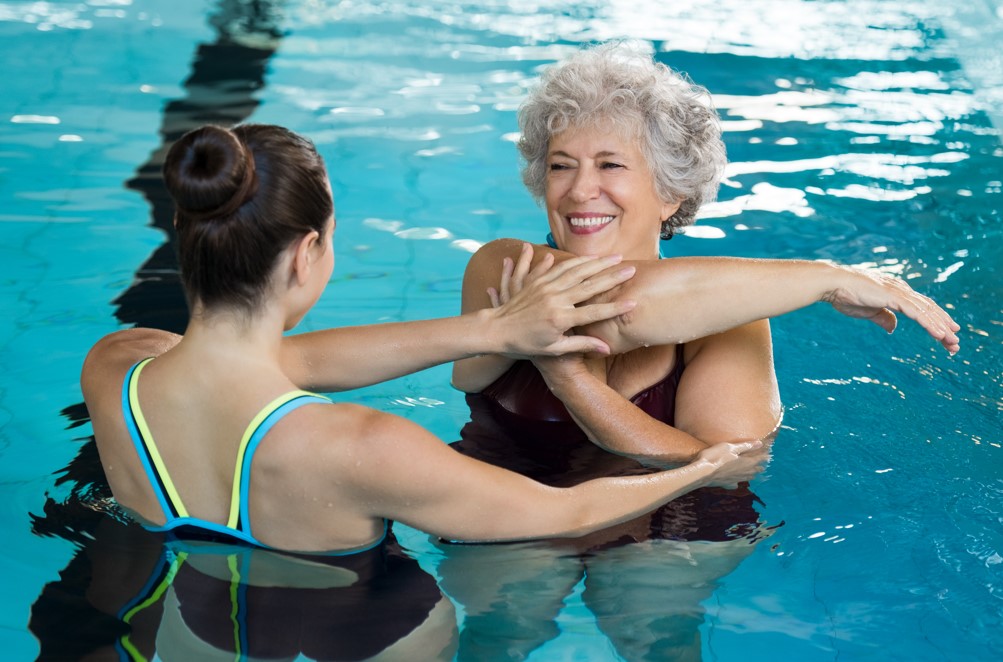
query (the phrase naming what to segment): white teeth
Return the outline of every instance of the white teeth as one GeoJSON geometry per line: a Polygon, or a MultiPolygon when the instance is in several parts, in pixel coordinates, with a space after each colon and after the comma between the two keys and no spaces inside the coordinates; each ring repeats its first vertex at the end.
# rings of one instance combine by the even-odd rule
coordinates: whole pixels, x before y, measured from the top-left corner
{"type": "Polygon", "coordinates": [[[593,227],[603,225],[612,222],[615,216],[606,216],[602,217],[592,217],[588,218],[574,217],[570,217],[569,220],[570,224],[575,227],[593,227]]]}

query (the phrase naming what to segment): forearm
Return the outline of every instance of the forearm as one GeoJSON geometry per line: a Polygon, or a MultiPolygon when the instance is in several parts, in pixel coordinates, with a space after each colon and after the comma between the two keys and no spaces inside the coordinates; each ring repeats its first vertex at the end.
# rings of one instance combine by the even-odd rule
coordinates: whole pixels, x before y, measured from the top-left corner
{"type": "Polygon", "coordinates": [[[481,354],[504,351],[506,347],[493,328],[491,311],[484,310],[450,318],[338,328],[289,336],[283,340],[282,363],[288,377],[300,387],[325,392],[339,391],[362,387],[395,378],[441,364],[481,354]]]}
{"type": "Polygon", "coordinates": [[[615,319],[590,325],[584,331],[606,341],[615,353],[653,344],[679,344],[734,328],[755,320],[778,316],[822,300],[835,288],[848,270],[823,263],[797,260],[765,260],[734,258],[695,257],[638,262],[636,277],[620,286],[611,296],[642,302],[634,310],[615,319]]]}
{"type": "MultiPolygon", "coordinates": [[[[459,505],[454,503],[444,504],[433,514],[429,513],[426,519],[400,516],[396,519],[450,540],[476,542],[495,542],[581,536],[633,519],[695,489],[708,485],[718,468],[713,462],[697,461],[685,466],[642,476],[597,478],[568,488],[548,487],[522,477],[511,485],[504,501],[504,507],[487,507],[479,502],[483,497],[470,495],[459,505]]],[[[478,487],[483,491],[488,484],[478,487]]]]}
{"type": "Polygon", "coordinates": [[[592,442],[611,452],[647,462],[670,463],[688,462],[709,445],[697,438],[652,417],[625,398],[593,374],[584,374],[573,380],[548,379],[548,385],[592,442]]]}
{"type": "Polygon", "coordinates": [[[579,513],[577,527],[562,533],[567,536],[580,536],[633,519],[691,491],[710,484],[718,468],[714,463],[699,459],[684,466],[643,476],[595,479],[567,489],[566,498],[571,499],[579,513]]]}
{"type": "Polygon", "coordinates": [[[493,354],[473,357],[454,361],[451,382],[454,388],[467,393],[476,393],[481,391],[496,380],[512,366],[515,360],[501,355],[493,354]]]}

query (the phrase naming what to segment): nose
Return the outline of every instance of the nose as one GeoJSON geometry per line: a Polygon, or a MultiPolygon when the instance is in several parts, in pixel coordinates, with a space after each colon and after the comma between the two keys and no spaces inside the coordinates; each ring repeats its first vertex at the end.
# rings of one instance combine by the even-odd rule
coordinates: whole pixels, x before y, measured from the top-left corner
{"type": "Polygon", "coordinates": [[[575,172],[575,177],[570,192],[571,199],[577,202],[583,202],[597,198],[600,191],[599,178],[594,168],[583,164],[575,172]]]}

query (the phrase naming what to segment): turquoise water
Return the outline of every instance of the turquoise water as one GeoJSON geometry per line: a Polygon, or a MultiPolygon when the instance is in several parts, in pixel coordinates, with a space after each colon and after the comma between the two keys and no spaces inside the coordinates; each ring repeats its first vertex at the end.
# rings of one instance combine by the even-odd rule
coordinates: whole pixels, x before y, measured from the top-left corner
{"type": "MultiPolygon", "coordinates": [[[[532,2],[224,2],[178,8],[174,2],[0,3],[0,42],[6,64],[0,106],[0,458],[0,587],[0,647],[10,659],[33,659],[40,647],[28,625],[33,604],[87,541],[82,522],[104,517],[84,477],[94,476],[76,376],[88,346],[108,331],[140,323],[180,329],[185,315],[175,283],[163,204],[148,177],[164,139],[207,119],[278,122],[311,136],[329,164],[339,217],[333,283],[304,328],[453,314],[457,309],[462,269],[476,245],[504,235],[539,240],[544,218],[519,183],[514,145],[515,109],[539,69],[587,41],[625,36],[649,41],[662,59],[712,90],[724,118],[731,167],[720,195],[694,231],[665,245],[665,252],[830,259],[887,270],[951,307],[963,330],[962,352],[952,359],[907,323],[891,337],[818,306],[774,321],[777,370],[787,411],[773,462],[753,485],[774,534],[719,571],[700,549],[641,549],[631,558],[609,558],[625,572],[608,603],[638,616],[655,641],[678,637],[678,626],[641,620],[669,602],[689,601],[688,652],[707,660],[999,659],[1003,654],[1003,330],[1001,229],[1003,61],[997,53],[1003,12],[989,1],[957,9],[930,1],[646,3],[532,2]]],[[[536,549],[443,550],[422,535],[399,526],[402,541],[453,596],[451,564],[469,562],[465,582],[511,577],[502,601],[558,602],[530,659],[616,660],[620,657],[578,585],[565,592],[518,577],[535,563],[558,576],[566,561],[536,549]]],[[[468,416],[462,397],[448,386],[448,368],[439,368],[350,395],[352,399],[413,419],[452,442],[468,416]]],[[[493,654],[520,646],[502,615],[488,612],[477,624],[495,634],[493,654]]],[[[460,628],[474,629],[473,611],[456,597],[460,628]]]]}

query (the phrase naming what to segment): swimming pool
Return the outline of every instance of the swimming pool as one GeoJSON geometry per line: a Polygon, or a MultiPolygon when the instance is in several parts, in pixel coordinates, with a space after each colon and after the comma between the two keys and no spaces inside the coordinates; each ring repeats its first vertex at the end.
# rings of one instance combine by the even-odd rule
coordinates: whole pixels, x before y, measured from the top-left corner
{"type": "MultiPolygon", "coordinates": [[[[0,648],[12,659],[32,659],[41,649],[28,623],[43,588],[57,581],[88,542],[88,524],[105,517],[82,478],[95,475],[76,380],[85,351],[101,334],[138,323],[179,329],[185,313],[174,278],[163,199],[151,179],[163,140],[198,122],[243,120],[282,123],[313,138],[330,166],[339,219],[334,280],[304,328],[452,314],[457,310],[462,269],[475,246],[501,235],[538,240],[543,218],[519,183],[514,145],[515,109],[538,69],[588,40],[624,37],[649,40],[667,62],[711,89],[724,117],[731,168],[720,196],[693,232],[665,246],[670,254],[719,254],[830,259],[888,270],[952,308],[964,330],[961,353],[951,359],[908,324],[890,337],[818,306],[774,321],[777,369],[787,413],[771,465],[754,483],[764,523],[778,528],[736,562],[719,568],[703,548],[640,549],[630,558],[608,558],[624,572],[609,604],[645,624],[627,638],[688,639],[685,650],[704,659],[997,659],[1003,656],[1003,347],[1000,107],[1003,65],[992,48],[1002,34],[999,3],[973,4],[961,11],[930,1],[646,3],[528,2],[221,2],[180,12],[174,3],[97,0],[87,3],[0,2],[0,34],[6,67],[0,111],[0,242],[4,315],[0,325],[0,525],[6,544],[0,555],[0,648]],[[682,617],[660,621],[666,601],[684,605],[682,617]]],[[[425,569],[450,589],[455,564],[503,579],[508,604],[558,599],[557,615],[514,630],[505,611],[456,609],[462,629],[498,658],[524,640],[543,639],[529,659],[619,659],[578,585],[556,593],[540,576],[557,574],[568,560],[535,547],[445,549],[401,526],[399,535],[425,569]]],[[[448,386],[447,367],[353,393],[352,399],[411,418],[452,442],[468,415],[462,397],[448,386]]]]}

